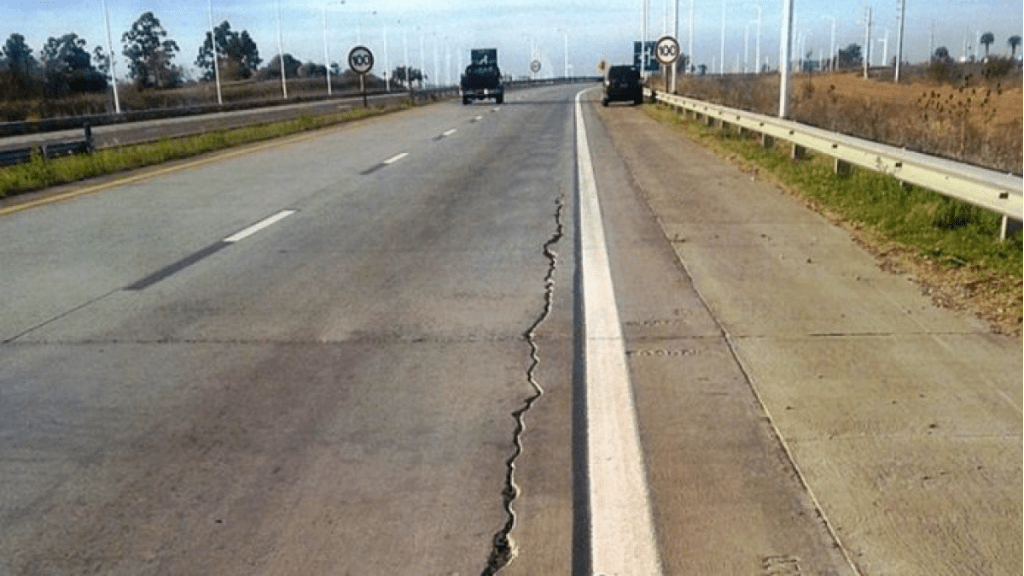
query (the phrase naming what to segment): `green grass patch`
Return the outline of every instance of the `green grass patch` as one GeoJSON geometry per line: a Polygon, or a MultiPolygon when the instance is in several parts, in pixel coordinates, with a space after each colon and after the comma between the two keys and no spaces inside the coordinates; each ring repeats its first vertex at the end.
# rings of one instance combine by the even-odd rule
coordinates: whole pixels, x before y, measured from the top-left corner
{"type": "Polygon", "coordinates": [[[186,158],[223,149],[322,128],[407,108],[407,103],[394,108],[359,108],[328,115],[306,116],[286,121],[213,131],[197,135],[115,148],[105,148],[90,154],[70,156],[46,161],[38,154],[28,163],[0,169],[0,198],[42,189],[50,186],[75,182],[88,178],[162,163],[168,161],[186,158]]]}
{"type": "Polygon", "coordinates": [[[876,236],[915,249],[922,257],[949,267],[973,267],[982,273],[1019,278],[1024,265],[1022,236],[1019,231],[1003,242],[998,239],[1001,223],[999,215],[918,187],[902,187],[896,178],[869,170],[854,168],[850,176],[840,177],[833,174],[833,158],[809,153],[805,160],[793,161],[789,156],[788,145],[766,148],[748,135],[707,127],[686,119],[666,107],[647,105],[644,110],[657,121],[673,126],[712,148],[733,155],[769,173],[782,185],[807,199],[833,217],[867,229],[876,236]]]}

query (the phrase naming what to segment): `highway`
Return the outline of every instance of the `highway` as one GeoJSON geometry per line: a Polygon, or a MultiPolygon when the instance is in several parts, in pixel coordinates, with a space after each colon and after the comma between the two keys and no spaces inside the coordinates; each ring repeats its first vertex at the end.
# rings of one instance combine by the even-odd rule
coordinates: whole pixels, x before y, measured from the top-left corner
{"type": "Polygon", "coordinates": [[[594,88],[555,86],[512,92],[503,106],[444,102],[79,186],[87,193],[0,217],[0,574],[488,574],[501,565],[501,574],[1014,574],[1022,567],[1021,339],[994,335],[979,320],[934,306],[907,277],[889,272],[844,232],[794,199],[657,124],[635,107],[601,107],[594,88]]]}

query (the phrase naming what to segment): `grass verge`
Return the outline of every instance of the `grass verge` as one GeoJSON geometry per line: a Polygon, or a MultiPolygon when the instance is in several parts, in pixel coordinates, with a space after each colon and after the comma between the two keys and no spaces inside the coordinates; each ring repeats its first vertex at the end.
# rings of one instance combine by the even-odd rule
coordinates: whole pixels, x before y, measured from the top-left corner
{"type": "Polygon", "coordinates": [[[970,310],[990,323],[994,331],[1021,335],[1023,291],[1024,245],[1019,231],[1003,242],[997,240],[1002,218],[995,214],[918,187],[903,188],[895,177],[856,168],[846,177],[834,176],[832,158],[811,153],[801,161],[791,161],[786,147],[766,148],[749,136],[711,128],[685,119],[666,107],[645,105],[645,112],[658,121],[676,129],[748,170],[755,170],[760,179],[770,181],[802,200],[807,205],[849,230],[859,242],[878,256],[884,268],[912,275],[925,292],[939,305],[955,309],[970,310]]]}
{"type": "Polygon", "coordinates": [[[167,161],[186,158],[223,149],[303,132],[370,117],[407,108],[408,103],[392,108],[358,108],[328,115],[304,116],[293,120],[206,132],[198,135],[114,148],[105,148],[91,154],[70,156],[48,161],[36,154],[31,162],[0,169],[0,199],[61,184],[70,183],[93,177],[162,163],[167,161]]]}

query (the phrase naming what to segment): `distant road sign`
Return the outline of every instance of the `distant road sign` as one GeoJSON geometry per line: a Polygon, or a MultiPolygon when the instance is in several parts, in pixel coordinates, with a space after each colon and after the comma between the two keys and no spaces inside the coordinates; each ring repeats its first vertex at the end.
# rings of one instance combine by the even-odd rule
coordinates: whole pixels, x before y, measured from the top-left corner
{"type": "Polygon", "coordinates": [[[533,73],[538,73],[541,69],[541,62],[537,60],[535,60],[531,62],[530,68],[533,73]]]}
{"type": "Polygon", "coordinates": [[[368,73],[373,68],[374,60],[372,52],[367,48],[363,46],[357,46],[350,51],[348,58],[348,62],[351,69],[357,74],[364,75],[368,73]]]}
{"type": "Polygon", "coordinates": [[[657,41],[655,49],[655,57],[661,64],[670,65],[677,61],[680,55],[680,48],[676,39],[670,36],[664,36],[657,41]]]}
{"type": "Polygon", "coordinates": [[[659,62],[654,57],[656,42],[652,40],[648,40],[645,44],[638,41],[634,41],[634,66],[637,70],[649,72],[659,72],[659,62]]]}
{"type": "Polygon", "coordinates": [[[484,66],[497,64],[497,49],[492,48],[490,49],[471,49],[471,63],[474,65],[479,65],[484,66]]]}

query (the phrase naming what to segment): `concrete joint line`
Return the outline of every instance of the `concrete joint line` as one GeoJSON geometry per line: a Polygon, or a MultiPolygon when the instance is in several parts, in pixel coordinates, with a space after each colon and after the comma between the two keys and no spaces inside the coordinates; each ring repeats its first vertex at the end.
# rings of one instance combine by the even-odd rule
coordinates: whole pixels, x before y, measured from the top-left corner
{"type": "Polygon", "coordinates": [[[525,415],[545,392],[535,377],[540,361],[539,347],[536,341],[536,330],[547,318],[552,310],[555,283],[554,276],[557,270],[557,253],[553,248],[562,238],[564,231],[563,218],[565,202],[563,197],[559,196],[556,201],[555,222],[555,233],[543,244],[542,251],[549,264],[544,279],[544,301],[542,311],[531,325],[522,334],[530,349],[530,363],[526,372],[526,379],[534,393],[524,400],[523,405],[511,414],[515,422],[513,437],[514,452],[506,461],[506,471],[505,486],[502,492],[504,509],[506,514],[506,523],[494,536],[491,550],[487,565],[481,575],[488,576],[495,574],[515,558],[518,552],[511,533],[516,523],[516,515],[513,504],[520,494],[520,489],[515,481],[515,462],[523,452],[522,435],[525,430],[525,415]]]}
{"type": "Polygon", "coordinates": [[[654,529],[621,326],[616,306],[596,184],[583,115],[580,92],[576,97],[576,136],[580,229],[578,264],[582,272],[582,289],[584,337],[584,366],[586,417],[586,475],[589,486],[589,530],[590,572],[594,574],[631,574],[660,575],[662,571],[654,529]]]}

